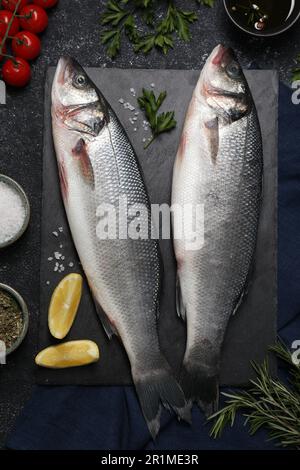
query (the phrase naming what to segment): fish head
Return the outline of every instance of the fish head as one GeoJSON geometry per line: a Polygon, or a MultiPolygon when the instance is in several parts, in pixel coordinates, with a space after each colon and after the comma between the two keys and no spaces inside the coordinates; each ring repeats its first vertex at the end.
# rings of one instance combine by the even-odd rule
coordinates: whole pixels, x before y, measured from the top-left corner
{"type": "Polygon", "coordinates": [[[62,57],[59,61],[57,67],[52,87],[52,113],[53,123],[70,131],[78,132],[85,135],[86,138],[92,138],[98,135],[109,120],[107,106],[106,102],[97,89],[95,85],[77,61],[70,57],[62,57]]]}
{"type": "Polygon", "coordinates": [[[207,104],[217,117],[221,117],[230,122],[237,121],[250,112],[252,107],[252,100],[248,85],[241,66],[238,61],[233,50],[222,45],[218,45],[212,52],[208,58],[201,75],[196,91],[199,99],[207,104]]]}

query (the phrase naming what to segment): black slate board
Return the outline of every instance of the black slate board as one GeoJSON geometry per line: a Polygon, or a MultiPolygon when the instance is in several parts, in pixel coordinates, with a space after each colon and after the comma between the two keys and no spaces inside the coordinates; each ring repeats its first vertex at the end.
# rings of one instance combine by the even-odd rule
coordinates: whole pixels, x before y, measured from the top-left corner
{"type": "MultiPolygon", "coordinates": [[[[274,343],[276,337],[277,287],[276,275],[277,269],[277,125],[278,77],[275,71],[245,71],[256,103],[261,124],[264,144],[265,177],[264,182],[264,200],[259,231],[255,267],[247,299],[230,323],[224,345],[221,378],[221,383],[229,385],[245,385],[253,374],[250,365],[251,360],[262,361],[269,345],[274,343]]],[[[88,68],[87,72],[102,91],[120,118],[134,146],[143,170],[150,198],[152,203],[170,203],[172,168],[187,107],[200,71],[186,70],[129,70],[88,68]],[[129,121],[135,112],[124,108],[119,102],[120,97],[137,107],[137,103],[129,89],[133,88],[139,93],[143,87],[152,86],[158,91],[167,89],[166,109],[175,109],[178,125],[176,131],[162,137],[145,153],[142,140],[146,135],[142,124],[144,119],[140,113],[134,126],[129,121]]],[[[41,270],[41,292],[39,346],[43,348],[56,343],[49,333],[47,323],[47,311],[52,292],[59,281],[70,272],[81,272],[80,266],[68,227],[61,199],[51,133],[50,106],[50,92],[54,71],[52,66],[48,71],[46,83],[44,141],[42,233],[41,270]],[[56,252],[62,253],[65,259],[60,261],[65,267],[65,272],[54,272],[54,260],[48,260],[56,252]],[[70,262],[74,263],[73,267],[68,266],[70,262]]],[[[80,339],[93,339],[100,346],[101,356],[100,362],[87,367],[64,370],[37,369],[37,382],[44,384],[122,385],[132,383],[127,356],[117,338],[108,341],[98,319],[86,283],[80,307],[74,326],[65,340],[80,339]]],[[[171,241],[163,240],[161,244],[164,267],[164,277],[159,330],[162,349],[172,366],[178,370],[185,345],[185,326],[175,313],[175,276],[176,270],[171,241]]]]}

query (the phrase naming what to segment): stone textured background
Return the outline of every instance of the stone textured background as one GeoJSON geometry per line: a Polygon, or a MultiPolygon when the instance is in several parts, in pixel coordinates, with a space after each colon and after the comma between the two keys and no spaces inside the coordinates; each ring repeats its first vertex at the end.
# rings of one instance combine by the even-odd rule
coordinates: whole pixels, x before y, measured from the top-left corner
{"type": "MultiPolygon", "coordinates": [[[[33,78],[31,84],[23,91],[8,90],[7,106],[0,106],[0,171],[18,180],[29,196],[32,210],[31,226],[25,236],[14,246],[0,253],[0,281],[14,286],[26,298],[31,314],[31,325],[29,334],[23,347],[10,358],[7,365],[0,367],[0,447],[4,446],[5,438],[23,405],[30,396],[32,385],[32,373],[23,367],[24,361],[33,357],[36,347],[39,301],[39,272],[42,157],[42,146],[44,85],[46,70],[49,65],[55,65],[58,58],[64,54],[72,54],[85,66],[100,66],[130,68],[201,68],[210,50],[219,42],[223,42],[235,48],[243,65],[248,67],[254,60],[260,68],[275,68],[279,70],[281,79],[288,83],[295,58],[300,51],[300,23],[296,24],[290,31],[274,39],[263,39],[249,37],[237,31],[226,16],[222,0],[216,0],[216,6],[212,9],[201,8],[199,22],[192,26],[192,41],[186,44],[176,43],[174,50],[166,57],[154,52],[149,56],[135,55],[125,43],[121,54],[114,62],[107,58],[104,47],[100,43],[100,32],[99,17],[106,1],[96,0],[60,0],[59,5],[51,12],[48,30],[43,34],[43,54],[33,65],[33,78]]],[[[187,9],[192,0],[178,0],[178,4],[184,5],[187,9]]]]}

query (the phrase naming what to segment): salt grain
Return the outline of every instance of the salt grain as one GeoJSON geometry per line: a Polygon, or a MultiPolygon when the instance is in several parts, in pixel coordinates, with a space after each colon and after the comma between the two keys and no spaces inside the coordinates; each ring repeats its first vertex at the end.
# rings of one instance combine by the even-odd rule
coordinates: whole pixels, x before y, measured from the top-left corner
{"type": "Polygon", "coordinates": [[[56,237],[58,237],[58,232],[54,231],[54,232],[51,233],[56,237]]]}
{"type": "Polygon", "coordinates": [[[0,227],[0,243],[4,243],[12,239],[21,229],[24,223],[26,214],[22,201],[20,197],[17,192],[4,182],[0,182],[0,212],[1,216],[0,227]]]}

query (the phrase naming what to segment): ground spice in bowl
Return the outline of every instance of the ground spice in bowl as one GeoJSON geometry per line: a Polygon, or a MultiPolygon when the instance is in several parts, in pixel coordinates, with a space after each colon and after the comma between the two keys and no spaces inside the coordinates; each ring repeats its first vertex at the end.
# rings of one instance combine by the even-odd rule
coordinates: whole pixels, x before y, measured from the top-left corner
{"type": "Polygon", "coordinates": [[[8,293],[0,289],[0,340],[4,342],[7,350],[11,348],[20,336],[23,330],[23,315],[20,306],[16,300],[8,293]]]}

